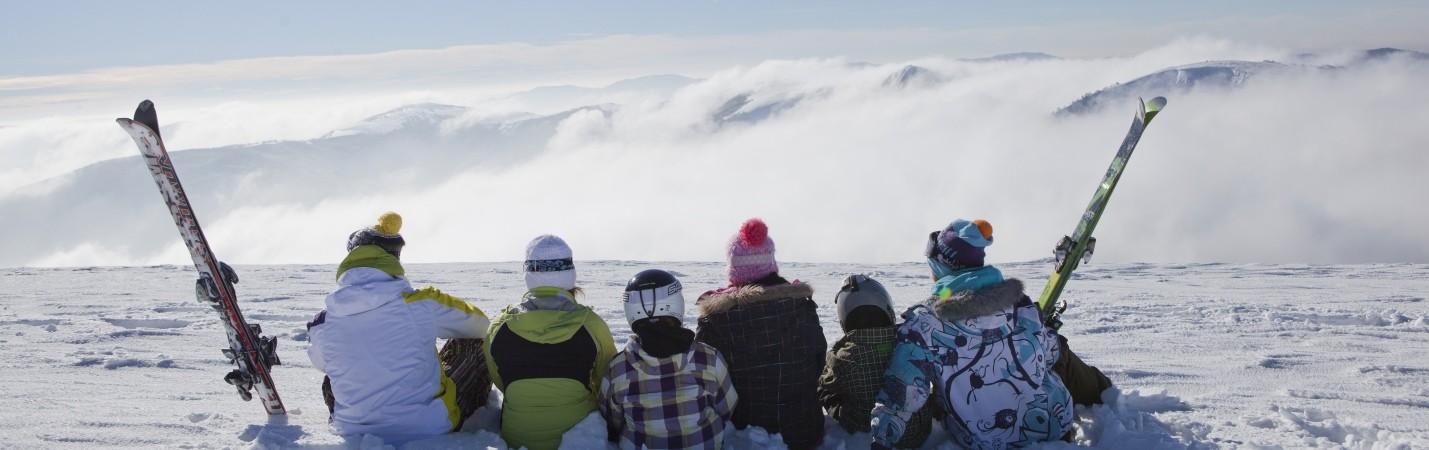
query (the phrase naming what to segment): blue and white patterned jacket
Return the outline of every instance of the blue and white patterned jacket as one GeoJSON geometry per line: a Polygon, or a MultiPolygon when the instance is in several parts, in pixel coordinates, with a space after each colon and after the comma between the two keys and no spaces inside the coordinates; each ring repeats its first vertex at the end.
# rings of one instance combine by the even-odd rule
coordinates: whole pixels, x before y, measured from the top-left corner
{"type": "Polygon", "coordinates": [[[1058,440],[1071,429],[1074,417],[1068,390],[1051,368],[1061,351],[1054,330],[1044,327],[1035,304],[1023,293],[1023,284],[1014,278],[1002,282],[1000,273],[990,266],[957,273],[939,281],[939,287],[960,284],[953,277],[977,276],[994,281],[974,283],[978,288],[967,290],[952,289],[946,299],[936,296],[904,313],[884,386],[876,400],[872,421],[873,448],[888,448],[901,437],[912,414],[930,400],[938,402],[945,414],[941,419],[954,445],[977,449],[1017,449],[1038,442],[1058,440]]]}

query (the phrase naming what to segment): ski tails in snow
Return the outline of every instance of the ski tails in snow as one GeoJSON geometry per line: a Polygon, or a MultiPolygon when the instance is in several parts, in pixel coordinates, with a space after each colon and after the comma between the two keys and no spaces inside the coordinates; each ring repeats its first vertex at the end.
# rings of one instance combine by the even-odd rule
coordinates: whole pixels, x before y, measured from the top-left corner
{"type": "Polygon", "coordinates": [[[1037,301],[1045,322],[1055,329],[1060,327],[1060,314],[1065,305],[1057,307],[1060,294],[1079,263],[1088,260],[1094,251],[1096,241],[1091,235],[1103,213],[1121,175],[1144,130],[1166,104],[1165,97],[1157,97],[1147,101],[1139,101],[1138,109],[1131,126],[1085,211],[1081,216],[1072,235],[1062,237],[1054,248],[1054,271],[1037,301]]]}
{"type": "Polygon", "coordinates": [[[278,415],[287,413],[270,376],[270,367],[280,364],[276,351],[276,338],[261,336],[261,328],[256,324],[248,324],[240,311],[234,286],[239,281],[236,273],[226,264],[221,262],[213,255],[181,185],[178,176],[160,137],[157,115],[152,102],[145,100],[137,107],[133,119],[119,117],[116,122],[131,135],[137,145],[187,247],[199,274],[196,284],[196,295],[199,301],[213,307],[222,318],[229,345],[222,352],[238,367],[223,378],[236,387],[239,395],[245,400],[258,399],[269,414],[278,415]]]}

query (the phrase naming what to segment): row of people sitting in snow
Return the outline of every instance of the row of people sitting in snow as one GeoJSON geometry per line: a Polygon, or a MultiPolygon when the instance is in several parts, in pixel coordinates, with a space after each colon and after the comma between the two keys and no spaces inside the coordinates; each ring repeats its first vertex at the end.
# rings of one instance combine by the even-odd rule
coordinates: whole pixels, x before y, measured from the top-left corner
{"type": "Polygon", "coordinates": [[[326,298],[325,308],[309,324],[311,362],[323,373],[332,431],[340,435],[376,435],[393,446],[454,431],[486,400],[492,386],[502,392],[500,435],[511,448],[557,449],[565,433],[595,410],[601,412],[619,448],[722,448],[733,430],[756,426],[778,435],[790,449],[817,449],[826,434],[825,414],[850,433],[869,433],[872,448],[917,448],[929,437],[932,419],[939,419],[954,445],[969,448],[1018,448],[1032,443],[1073,438],[1074,404],[1095,405],[1111,384],[1106,376],[1073,354],[1066,340],[1045,324],[1019,279],[1005,279],[997,268],[984,264],[985,248],[993,243],[992,226],[984,220],[958,220],[929,235],[925,255],[931,270],[931,295],[896,316],[889,293],[878,281],[863,275],[848,276],[832,299],[844,336],[829,347],[823,333],[812,286],[780,275],[767,225],[757,218],[747,221],[727,244],[728,286],[701,294],[694,302],[698,319],[692,331],[684,322],[686,302],[680,280],[664,270],[644,270],[632,276],[625,289],[624,312],[634,334],[619,353],[605,321],[581,302],[572,250],[559,236],[542,235],[527,244],[524,266],[526,295],[491,319],[473,305],[431,287],[414,290],[403,273],[401,217],[391,211],[348,237],[348,255],[337,268],[337,289],[326,298]],[[438,339],[451,339],[440,353],[434,351],[438,339]]]}

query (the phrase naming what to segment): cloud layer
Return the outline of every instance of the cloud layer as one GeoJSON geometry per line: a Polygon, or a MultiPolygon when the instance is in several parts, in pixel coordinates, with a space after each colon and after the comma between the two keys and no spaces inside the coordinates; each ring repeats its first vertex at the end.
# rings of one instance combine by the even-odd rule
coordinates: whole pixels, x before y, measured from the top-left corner
{"type": "MultiPolygon", "coordinates": [[[[577,259],[668,260],[721,260],[726,241],[746,217],[766,219],[783,261],[885,262],[918,260],[927,233],[958,217],[989,219],[999,238],[988,254],[992,262],[1047,258],[1057,237],[1070,233],[1130,122],[1135,102],[1090,115],[1056,118],[1050,113],[1089,92],[1176,65],[1209,60],[1289,60],[1293,52],[1206,38],[1180,40],[1127,58],[973,62],[936,57],[872,64],[840,58],[787,59],[723,68],[672,93],[620,97],[618,107],[582,110],[563,119],[538,155],[510,166],[380,186],[312,203],[250,203],[219,211],[196,205],[217,254],[235,263],[323,263],[341,259],[343,238],[387,209],[406,216],[404,261],[421,262],[519,260],[526,240],[543,233],[559,234],[574,246],[577,259]],[[888,81],[911,65],[926,69],[926,75],[903,85],[888,81]],[[751,120],[721,120],[717,113],[742,96],[745,105],[728,112],[751,120]]],[[[1233,90],[1206,89],[1175,97],[1144,137],[1099,228],[1097,261],[1200,262],[1429,262],[1429,212],[1418,206],[1426,200],[1429,134],[1429,64],[1394,59],[1335,70],[1295,72],[1258,77],[1233,90]]],[[[425,100],[467,106],[471,113],[445,122],[448,131],[523,110],[519,97],[477,95],[484,88],[475,82],[464,87],[337,98],[325,95],[256,101],[230,99],[204,107],[160,108],[169,145],[179,150],[258,141],[315,138],[396,106],[425,100]]],[[[131,144],[107,119],[96,123],[71,117],[0,127],[0,154],[21,162],[38,147],[100,149],[66,156],[63,165],[132,153],[131,144]]],[[[77,243],[61,251],[27,258],[17,264],[49,265],[184,263],[188,259],[177,238],[166,248],[132,248],[119,239],[77,243]]],[[[43,195],[43,191],[12,180],[49,164],[36,162],[7,171],[0,196],[43,195]]],[[[167,227],[169,218],[159,215],[134,226],[167,227]]],[[[393,152],[389,164],[397,171],[410,156],[393,152]]],[[[4,230],[46,240],[45,230],[4,230]]]]}

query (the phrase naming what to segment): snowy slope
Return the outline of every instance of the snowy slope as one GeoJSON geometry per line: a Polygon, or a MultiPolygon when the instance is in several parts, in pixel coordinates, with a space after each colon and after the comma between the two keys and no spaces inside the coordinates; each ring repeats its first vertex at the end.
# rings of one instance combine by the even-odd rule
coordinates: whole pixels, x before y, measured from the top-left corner
{"type": "MultiPolygon", "coordinates": [[[[1077,445],[1093,448],[1394,449],[1429,448],[1429,364],[1422,355],[1429,338],[1429,265],[1093,264],[1083,268],[1069,285],[1065,332],[1078,353],[1108,373],[1122,392],[1110,405],[1082,411],[1077,445]]],[[[277,386],[292,414],[271,422],[258,405],[242,402],[220,378],[229,368],[217,349],[223,340],[215,313],[192,300],[192,268],[185,266],[0,269],[0,427],[0,448],[236,448],[297,449],[384,448],[372,437],[345,440],[326,432],[326,415],[318,389],[322,376],[307,362],[305,324],[334,285],[331,265],[240,266],[239,295],[248,317],[280,340],[278,351],[285,364],[273,371],[277,386]]],[[[617,299],[627,277],[654,266],[675,271],[691,292],[717,287],[723,277],[722,263],[656,263],[625,261],[579,261],[578,266],[589,304],[607,321],[622,346],[628,331],[617,299]]],[[[407,269],[415,284],[434,284],[491,312],[519,297],[523,284],[517,263],[413,264],[407,269]]],[[[782,274],[813,284],[827,336],[836,338],[831,299],[838,280],[848,273],[869,273],[889,286],[900,309],[924,295],[927,268],[921,264],[782,264],[782,274]]],[[[461,433],[406,446],[410,449],[505,447],[490,429],[493,410],[468,422],[461,433]]],[[[603,423],[593,416],[565,438],[571,448],[603,448],[603,423]]],[[[1045,261],[1003,265],[1004,271],[1038,289],[1050,269],[1045,261]]],[[[867,448],[867,435],[848,436],[832,424],[822,449],[867,448]]],[[[740,448],[780,447],[778,439],[751,428],[733,438],[740,448]]],[[[926,448],[949,448],[945,436],[926,448]]],[[[1041,448],[1071,448],[1059,442],[1041,448]]]]}
{"type": "Polygon", "coordinates": [[[1298,55],[1290,64],[1267,60],[1258,62],[1229,60],[1199,62],[1169,68],[1092,92],[1064,107],[1057,110],[1057,115],[1084,114],[1102,110],[1107,107],[1125,104],[1126,100],[1138,97],[1149,98],[1157,96],[1179,97],[1194,91],[1200,92],[1235,89],[1243,86],[1253,78],[1299,72],[1331,71],[1350,66],[1400,59],[1418,61],[1429,61],[1429,54],[1408,50],[1389,48],[1380,48],[1337,57],[1311,54],[1298,55]]]}
{"type": "MultiPolygon", "coordinates": [[[[1058,110],[1057,114],[1083,114],[1101,110],[1113,105],[1124,105],[1127,99],[1141,97],[1170,96],[1174,98],[1196,89],[1233,89],[1243,85],[1254,76],[1278,71],[1291,70],[1291,66],[1271,61],[1259,62],[1233,61],[1209,61],[1170,68],[1091,93],[1058,110]]],[[[1300,70],[1314,70],[1299,66],[1300,70]]]]}

